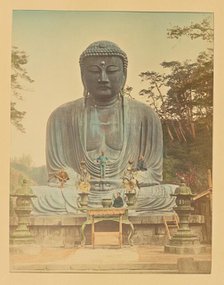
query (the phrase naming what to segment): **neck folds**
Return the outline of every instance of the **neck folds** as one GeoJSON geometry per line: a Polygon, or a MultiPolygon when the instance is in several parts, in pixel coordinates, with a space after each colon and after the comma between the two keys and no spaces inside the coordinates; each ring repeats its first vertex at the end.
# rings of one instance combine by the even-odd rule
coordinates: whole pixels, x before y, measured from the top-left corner
{"type": "Polygon", "coordinates": [[[89,105],[97,107],[111,107],[113,106],[120,101],[119,96],[119,95],[114,96],[110,98],[102,97],[103,98],[99,97],[99,98],[94,96],[90,94],[88,98],[88,101],[89,105]]]}

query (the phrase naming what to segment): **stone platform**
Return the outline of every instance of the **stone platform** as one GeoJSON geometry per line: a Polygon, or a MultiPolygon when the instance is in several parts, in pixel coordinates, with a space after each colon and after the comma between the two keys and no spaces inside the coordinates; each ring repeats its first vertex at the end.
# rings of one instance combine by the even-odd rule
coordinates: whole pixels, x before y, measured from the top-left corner
{"type": "Polygon", "coordinates": [[[54,273],[58,272],[63,273],[147,273],[159,273],[180,274],[184,273],[203,274],[209,274],[211,271],[211,250],[209,245],[205,253],[192,256],[190,255],[180,255],[164,253],[164,246],[156,246],[142,245],[140,246],[125,246],[121,248],[97,248],[93,249],[90,245],[84,248],[74,248],[70,249],[58,248],[43,248],[40,253],[30,254],[10,254],[10,271],[19,273],[24,272],[46,273],[50,272],[54,273]]]}
{"type": "MultiPolygon", "coordinates": [[[[86,213],[81,213],[79,214],[75,214],[43,216],[31,216],[29,228],[37,244],[43,247],[63,248],[72,248],[80,246],[81,240],[81,226],[86,220],[86,213]]],[[[172,220],[173,214],[171,213],[164,213],[156,214],[150,213],[143,215],[136,215],[129,213],[129,219],[132,223],[135,229],[133,237],[133,241],[134,245],[166,245],[168,238],[164,225],[163,218],[165,216],[167,221],[172,220]]],[[[200,215],[190,215],[190,226],[194,233],[196,233],[202,241],[202,228],[204,224],[204,217],[200,215]]],[[[109,221],[105,221],[97,224],[97,231],[110,231],[116,230],[117,224],[109,221]]],[[[124,245],[128,245],[128,235],[129,227],[125,225],[123,227],[123,241],[124,245]]],[[[17,224],[17,217],[11,217],[10,224],[10,231],[14,230],[17,224]]],[[[90,244],[90,225],[88,225],[85,230],[86,234],[86,245],[90,244]]],[[[170,228],[171,235],[175,232],[176,228],[170,228]]]]}

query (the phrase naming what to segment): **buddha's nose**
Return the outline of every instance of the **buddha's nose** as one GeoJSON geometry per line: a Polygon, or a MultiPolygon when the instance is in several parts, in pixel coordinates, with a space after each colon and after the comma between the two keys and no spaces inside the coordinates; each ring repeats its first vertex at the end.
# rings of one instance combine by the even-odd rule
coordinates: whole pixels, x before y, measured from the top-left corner
{"type": "Polygon", "coordinates": [[[103,71],[101,73],[98,81],[101,82],[109,82],[108,76],[105,70],[101,70],[103,71]]]}

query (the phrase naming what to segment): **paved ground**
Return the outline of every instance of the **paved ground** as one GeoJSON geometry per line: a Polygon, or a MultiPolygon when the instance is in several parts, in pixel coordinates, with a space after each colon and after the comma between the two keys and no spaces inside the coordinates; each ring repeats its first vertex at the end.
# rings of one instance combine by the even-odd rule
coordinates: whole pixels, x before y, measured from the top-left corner
{"type": "Polygon", "coordinates": [[[121,248],[113,247],[98,247],[94,249],[90,246],[69,249],[61,248],[48,248],[28,247],[23,252],[19,254],[14,251],[10,255],[10,266],[12,272],[22,272],[26,271],[30,272],[52,272],[122,272],[130,272],[167,273],[209,273],[211,262],[211,254],[209,246],[205,253],[197,255],[180,255],[164,253],[164,248],[161,246],[146,246],[125,246],[121,248]]]}

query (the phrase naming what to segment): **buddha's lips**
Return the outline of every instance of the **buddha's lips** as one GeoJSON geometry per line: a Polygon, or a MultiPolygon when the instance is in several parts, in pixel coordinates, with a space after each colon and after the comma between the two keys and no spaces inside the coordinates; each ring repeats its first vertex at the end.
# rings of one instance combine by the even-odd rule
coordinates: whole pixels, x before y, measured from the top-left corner
{"type": "Polygon", "coordinates": [[[98,88],[101,90],[107,90],[112,89],[108,86],[99,86],[98,88]]]}

